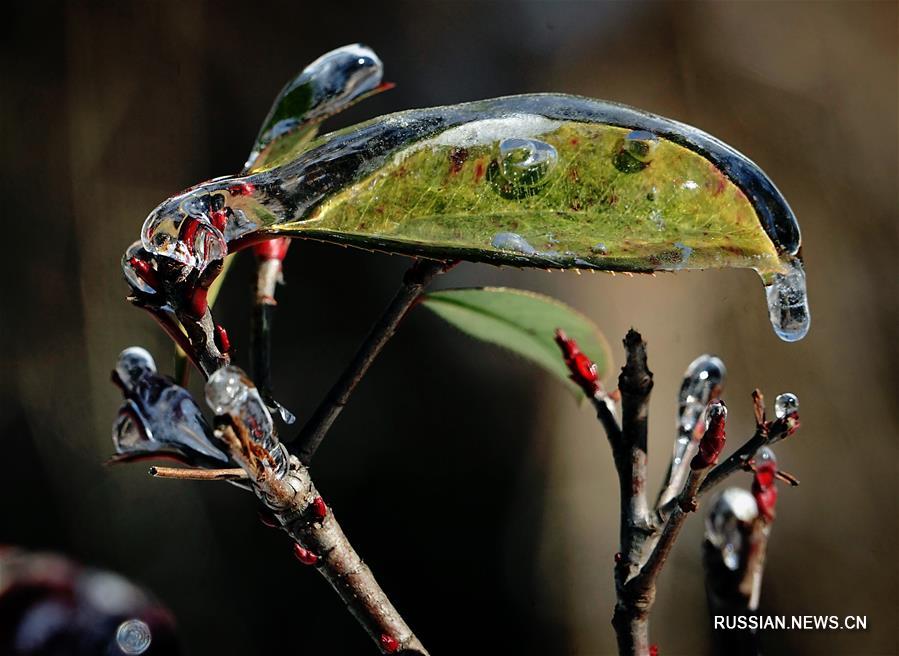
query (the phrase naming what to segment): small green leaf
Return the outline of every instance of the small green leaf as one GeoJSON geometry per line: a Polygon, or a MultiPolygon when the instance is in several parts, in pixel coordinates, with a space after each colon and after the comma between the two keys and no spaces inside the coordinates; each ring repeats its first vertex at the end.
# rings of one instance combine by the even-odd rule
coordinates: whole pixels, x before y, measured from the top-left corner
{"type": "Polygon", "coordinates": [[[575,392],[576,388],[571,382],[560,351],[554,340],[554,331],[560,328],[577,341],[582,351],[596,363],[601,378],[612,368],[612,355],[606,338],[589,318],[558,300],[541,294],[508,288],[488,287],[441,290],[424,295],[423,304],[442,318],[464,332],[480,340],[498,345],[537,364],[565,382],[575,392]]]}

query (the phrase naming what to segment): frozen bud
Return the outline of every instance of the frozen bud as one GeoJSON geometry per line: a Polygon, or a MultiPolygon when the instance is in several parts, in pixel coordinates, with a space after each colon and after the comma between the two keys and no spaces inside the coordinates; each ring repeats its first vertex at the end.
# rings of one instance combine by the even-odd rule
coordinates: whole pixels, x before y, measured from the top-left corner
{"type": "Polygon", "coordinates": [[[714,401],[709,407],[707,413],[707,428],[700,441],[698,452],[689,465],[693,470],[704,469],[715,464],[724,446],[726,437],[725,428],[727,413],[726,407],[722,401],[714,401]]]}
{"type": "Polygon", "coordinates": [[[679,431],[690,436],[698,424],[703,413],[711,400],[719,395],[724,383],[726,375],[726,367],[721,359],[712,355],[704,354],[695,359],[688,367],[685,372],[679,394],[679,431]]]}
{"type": "Polygon", "coordinates": [[[233,414],[240,414],[240,410],[247,400],[249,389],[248,381],[242,370],[234,366],[226,366],[214,372],[209,378],[205,388],[206,402],[216,415],[233,414]]]}
{"type": "Polygon", "coordinates": [[[123,273],[128,283],[133,289],[148,295],[155,294],[160,286],[158,275],[152,261],[152,255],[144,249],[141,241],[136,241],[122,255],[121,265],[123,273]]]}
{"type": "Polygon", "coordinates": [[[777,396],[775,400],[775,416],[779,419],[784,419],[790,416],[798,414],[799,406],[799,401],[797,396],[791,393],[784,393],[777,396]]]}
{"type": "Polygon", "coordinates": [[[154,360],[151,355],[146,349],[137,346],[127,348],[120,353],[115,369],[115,373],[122,385],[129,389],[133,388],[138,380],[149,374],[155,374],[157,370],[154,360]]]}
{"type": "Polygon", "coordinates": [[[752,487],[752,493],[757,505],[759,513],[769,522],[774,519],[777,496],[776,480],[777,470],[777,462],[773,451],[767,447],[763,447],[757,453],[754,459],[754,477],[752,487]]]}
{"type": "Polygon", "coordinates": [[[205,389],[207,403],[217,415],[227,415],[244,426],[248,432],[251,439],[264,450],[269,457],[265,459],[266,466],[271,466],[277,478],[282,478],[289,468],[289,457],[284,447],[279,443],[271,414],[253,383],[240,368],[230,365],[216,370],[208,379],[205,389]]]}
{"type": "Polygon", "coordinates": [[[705,522],[705,541],[720,553],[720,559],[726,568],[732,571],[738,570],[744,557],[753,523],[758,513],[756,502],[752,494],[742,488],[732,487],[722,492],[711,508],[705,522]]]}

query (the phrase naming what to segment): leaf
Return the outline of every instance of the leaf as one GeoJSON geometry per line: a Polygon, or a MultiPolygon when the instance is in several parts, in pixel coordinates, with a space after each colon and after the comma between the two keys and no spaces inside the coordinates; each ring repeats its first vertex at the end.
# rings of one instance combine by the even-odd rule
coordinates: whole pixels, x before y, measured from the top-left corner
{"type": "Polygon", "coordinates": [[[498,345],[538,365],[566,383],[572,391],[581,396],[575,385],[569,379],[569,372],[554,339],[555,329],[560,328],[577,341],[582,351],[596,363],[599,376],[603,377],[613,367],[610,347],[605,337],[589,318],[558,300],[534,292],[498,287],[439,290],[424,295],[423,305],[462,331],[482,341],[498,345]]]}

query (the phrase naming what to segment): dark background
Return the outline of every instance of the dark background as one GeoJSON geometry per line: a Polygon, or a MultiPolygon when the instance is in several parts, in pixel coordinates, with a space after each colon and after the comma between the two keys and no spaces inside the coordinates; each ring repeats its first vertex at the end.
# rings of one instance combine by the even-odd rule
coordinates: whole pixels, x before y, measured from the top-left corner
{"type": "MultiPolygon", "coordinates": [[[[18,3],[5,8],[0,28],[3,234],[0,424],[4,456],[0,486],[0,542],[54,550],[120,572],[152,589],[176,613],[188,654],[370,654],[374,649],[320,577],[294,562],[287,538],[258,524],[254,499],[227,485],[150,480],[143,465],[106,468],[110,425],[120,399],[107,377],[120,348],[143,344],[168,368],[169,343],[146,316],[127,305],[118,260],[150,209],[167,196],[197,181],[238,170],[273,96],[288,78],[323,51],[360,40],[377,50],[398,89],[365,102],[330,122],[332,128],[398,109],[533,91],[563,91],[620,101],[701,126],[759,161],[788,197],[802,224],[813,317],[811,334],[799,344],[783,344],[770,332],[759,279],[750,271],[720,271],[637,278],[517,271],[462,264],[439,285],[500,284],[552,292],[589,313],[616,345],[631,324],[645,333],[657,382],[652,402],[650,475],[659,480],[672,443],[676,392],[684,366],[701,351],[716,352],[728,363],[731,448],[752,430],[750,390],[792,391],[801,398],[803,429],[777,449],[782,466],[802,479],[802,487],[782,491],[761,600],[766,613],[868,615],[867,632],[778,632],[765,636],[766,654],[894,654],[899,652],[897,570],[896,256],[897,252],[897,3],[721,3],[253,3],[185,1],[128,3],[18,3]]],[[[617,492],[608,449],[588,408],[578,408],[559,385],[523,363],[464,338],[423,310],[416,310],[382,355],[321,449],[313,473],[355,545],[433,654],[480,653],[594,655],[613,652],[611,567],[615,549],[617,492]]],[[[312,411],[392,293],[407,263],[400,258],[298,242],[290,252],[276,330],[276,390],[302,420],[312,411]]],[[[701,520],[690,521],[662,579],[651,631],[663,654],[697,654],[707,649],[707,623],[699,557],[701,520]]],[[[251,266],[245,257],[230,277],[216,316],[231,332],[238,364],[246,365],[251,266]]]]}

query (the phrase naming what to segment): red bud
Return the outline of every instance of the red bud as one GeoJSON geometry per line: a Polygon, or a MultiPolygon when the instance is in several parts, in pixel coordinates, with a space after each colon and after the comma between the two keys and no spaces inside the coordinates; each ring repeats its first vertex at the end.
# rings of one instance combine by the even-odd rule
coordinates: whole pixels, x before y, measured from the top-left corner
{"type": "Polygon", "coordinates": [[[649,656],[659,656],[659,649],[658,645],[654,644],[652,644],[649,648],[649,656]]]}
{"type": "Polygon", "coordinates": [[[318,556],[312,552],[306,549],[296,542],[293,547],[295,556],[302,564],[312,566],[317,564],[319,560],[318,556]]]}
{"type": "Polygon", "coordinates": [[[215,341],[217,347],[222,354],[228,354],[231,350],[231,345],[226,329],[220,325],[215,325],[215,341]]]}
{"type": "Polygon", "coordinates": [[[386,653],[391,654],[397,652],[400,647],[399,641],[395,638],[387,634],[382,634],[379,640],[382,650],[386,653]]]}
{"type": "Polygon", "coordinates": [[[214,227],[220,231],[224,231],[226,225],[228,220],[227,214],[221,210],[215,210],[210,212],[210,221],[214,227]]]}
{"type": "Polygon", "coordinates": [[[776,473],[776,463],[769,461],[756,464],[754,478],[752,486],[752,493],[755,499],[760,514],[769,522],[773,520],[775,515],[775,508],[777,500],[776,473]]]}
{"type": "Polygon", "coordinates": [[[690,464],[691,469],[696,470],[704,469],[716,464],[719,455],[723,449],[725,442],[725,427],[727,412],[724,403],[720,401],[715,401],[709,406],[708,413],[709,420],[708,426],[700,441],[698,452],[690,464]]]}
{"type": "Polygon", "coordinates": [[[244,182],[236,185],[234,185],[228,188],[228,192],[233,196],[240,196],[252,194],[255,190],[255,186],[251,183],[244,182]]]}
{"type": "Polygon", "coordinates": [[[257,243],[252,247],[255,255],[258,259],[263,260],[275,259],[283,262],[290,244],[290,238],[282,238],[271,239],[257,243]]]}
{"type": "Polygon", "coordinates": [[[129,264],[139,278],[152,288],[158,291],[160,288],[159,280],[156,271],[149,262],[142,260],[132,256],[129,260],[129,264]]]}
{"type": "Polygon", "coordinates": [[[318,496],[312,501],[311,507],[314,517],[320,522],[326,518],[328,513],[328,508],[322,497],[318,496]]]}
{"type": "Polygon", "coordinates": [[[575,340],[567,337],[566,333],[560,329],[556,329],[555,340],[561,349],[565,363],[571,374],[570,379],[581,387],[587,396],[592,397],[600,390],[596,365],[584,354],[580,350],[575,340]]]}

